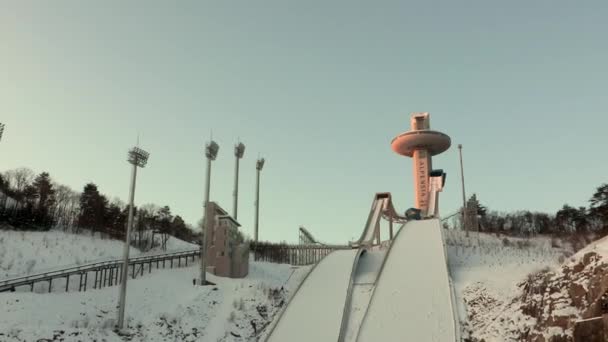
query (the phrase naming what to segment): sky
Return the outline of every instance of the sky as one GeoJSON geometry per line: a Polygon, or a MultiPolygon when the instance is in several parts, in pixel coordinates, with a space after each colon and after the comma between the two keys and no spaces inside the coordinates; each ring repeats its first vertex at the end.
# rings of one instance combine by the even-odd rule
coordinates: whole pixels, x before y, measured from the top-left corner
{"type": "Polygon", "coordinates": [[[193,225],[201,217],[205,174],[204,145],[211,137],[221,146],[212,170],[211,197],[231,213],[234,176],[234,145],[241,140],[247,147],[241,163],[238,218],[246,235],[253,235],[256,159],[263,156],[267,162],[261,174],[260,215],[260,240],[297,242],[299,225],[305,225],[319,240],[339,244],[360,237],[375,192],[391,191],[396,209],[402,212],[413,205],[412,161],[391,152],[391,138],[408,129],[411,112],[430,112],[431,128],[451,135],[453,147],[433,160],[433,166],[447,171],[447,183],[440,200],[443,216],[456,211],[462,202],[457,144],[462,144],[467,196],[476,193],[481,203],[497,211],[525,210],[555,212],[565,203],[584,207],[598,185],[608,182],[605,133],[608,126],[608,43],[608,2],[604,1],[307,1],[54,1],[2,1],[0,9],[0,121],[7,125],[0,146],[0,171],[25,166],[37,172],[48,171],[54,179],[80,191],[86,182],[95,182],[103,194],[127,200],[131,172],[125,156],[140,135],[140,146],[151,153],[147,167],[138,172],[136,204],[167,205],[193,225]]]}

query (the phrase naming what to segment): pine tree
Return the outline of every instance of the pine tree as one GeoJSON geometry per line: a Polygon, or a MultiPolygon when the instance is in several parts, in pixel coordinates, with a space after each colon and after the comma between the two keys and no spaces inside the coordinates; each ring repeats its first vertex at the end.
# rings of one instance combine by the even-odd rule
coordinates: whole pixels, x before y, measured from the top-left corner
{"type": "Polygon", "coordinates": [[[35,192],[34,196],[38,200],[33,211],[35,223],[47,228],[49,228],[53,225],[52,219],[49,214],[49,210],[55,202],[55,192],[48,172],[43,172],[36,177],[32,185],[32,189],[31,190],[35,192]]]}
{"type": "Polygon", "coordinates": [[[105,213],[105,217],[104,221],[107,228],[107,233],[111,236],[117,238],[124,238],[124,233],[126,225],[127,214],[124,212],[123,208],[115,203],[111,203],[108,207],[105,213]]]}
{"type": "Polygon", "coordinates": [[[580,211],[577,209],[566,204],[556,213],[555,221],[561,232],[568,233],[574,233],[578,230],[577,224],[579,220],[580,211]]]}
{"type": "Polygon", "coordinates": [[[188,229],[186,224],[182,217],[178,215],[176,215],[173,219],[171,226],[172,234],[177,238],[186,241],[190,241],[192,238],[192,232],[188,229]]]}
{"type": "Polygon", "coordinates": [[[166,244],[169,238],[169,235],[173,233],[172,228],[172,220],[173,220],[169,206],[165,206],[158,210],[157,216],[158,223],[158,227],[161,234],[161,243],[163,250],[166,250],[166,244]]]}
{"type": "Polygon", "coordinates": [[[597,188],[595,193],[590,200],[590,214],[601,222],[604,230],[608,229],[608,184],[604,184],[597,188]]]}
{"type": "Polygon", "coordinates": [[[99,193],[97,186],[93,183],[86,184],[80,197],[80,214],[78,220],[78,226],[91,229],[93,233],[96,231],[103,231],[106,217],[107,199],[99,193]]]}

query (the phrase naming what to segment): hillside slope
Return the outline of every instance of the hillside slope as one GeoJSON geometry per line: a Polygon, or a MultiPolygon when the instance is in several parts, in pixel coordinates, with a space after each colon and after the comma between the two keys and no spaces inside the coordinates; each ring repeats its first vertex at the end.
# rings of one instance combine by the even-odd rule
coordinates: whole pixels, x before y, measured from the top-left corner
{"type": "Polygon", "coordinates": [[[198,266],[162,271],[129,281],[126,314],[128,321],[128,332],[122,337],[114,332],[118,287],[111,287],[83,292],[45,294],[27,293],[0,293],[3,313],[0,317],[0,341],[15,342],[35,341],[41,339],[71,341],[212,341],[256,341],[310,269],[310,267],[293,267],[285,265],[251,262],[249,275],[243,279],[220,278],[208,274],[208,279],[218,285],[201,287],[192,285],[192,280],[198,273],[198,266]]]}
{"type": "MultiPolygon", "coordinates": [[[[102,260],[120,258],[123,254],[124,242],[117,240],[105,239],[98,236],[93,236],[87,233],[79,234],[68,233],[57,230],[43,232],[0,230],[0,279],[29,274],[102,260]]],[[[172,251],[198,248],[198,245],[193,244],[171,237],[167,242],[167,252],[157,247],[145,254],[151,254],[164,253],[172,251]]],[[[130,248],[130,256],[137,256],[142,254],[138,249],[130,248]]]]}
{"type": "Polygon", "coordinates": [[[525,239],[473,233],[467,238],[462,231],[446,231],[449,268],[453,279],[459,310],[459,314],[464,336],[468,336],[474,341],[519,341],[519,332],[525,330],[527,325],[532,324],[529,317],[524,316],[521,312],[506,311],[509,307],[522,293],[520,285],[528,276],[544,269],[558,267],[560,260],[570,253],[568,248],[553,247],[550,239],[545,237],[525,239]],[[504,316],[510,316],[507,321],[504,316]]]}

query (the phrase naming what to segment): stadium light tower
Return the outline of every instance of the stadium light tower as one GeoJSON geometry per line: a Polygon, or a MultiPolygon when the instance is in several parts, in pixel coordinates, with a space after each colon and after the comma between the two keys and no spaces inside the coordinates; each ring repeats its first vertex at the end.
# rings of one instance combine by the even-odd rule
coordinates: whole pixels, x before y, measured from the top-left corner
{"type": "Polygon", "coordinates": [[[1,123],[0,124],[0,140],[2,139],[3,131],[4,133],[5,124],[1,123]]]}
{"type": "Polygon", "coordinates": [[[257,173],[256,190],[255,213],[255,220],[254,237],[254,241],[258,243],[258,238],[259,216],[259,198],[260,178],[260,174],[265,162],[264,158],[262,158],[257,160],[256,167],[257,173]]]}
{"type": "Polygon", "coordinates": [[[210,187],[211,169],[211,162],[216,159],[219,149],[219,145],[213,140],[206,144],[205,150],[205,154],[207,159],[207,167],[206,184],[204,202],[203,204],[204,210],[201,243],[200,271],[199,285],[207,285],[206,276],[206,241],[207,229],[206,225],[207,219],[207,206],[209,202],[210,187]]]}
{"type": "Polygon", "coordinates": [[[124,328],[125,307],[128,273],[130,238],[133,223],[134,207],[134,202],[137,168],[139,167],[144,168],[146,165],[149,157],[149,153],[137,147],[133,147],[128,153],[128,161],[132,166],[132,172],[129,196],[129,208],[127,228],[123,256],[123,260],[121,281],[119,303],[118,327],[120,331],[124,328]]]}
{"type": "Polygon", "coordinates": [[[459,151],[460,163],[461,174],[462,196],[463,201],[462,214],[462,226],[461,228],[466,231],[467,238],[469,234],[467,220],[467,207],[466,198],[465,187],[464,174],[463,167],[462,148],[462,144],[459,144],[458,147],[459,151]]]}
{"type": "Polygon", "coordinates": [[[233,198],[233,218],[237,221],[238,207],[238,193],[239,171],[239,163],[240,159],[244,156],[245,149],[245,145],[239,142],[235,147],[235,156],[236,160],[235,167],[235,178],[233,198]]]}

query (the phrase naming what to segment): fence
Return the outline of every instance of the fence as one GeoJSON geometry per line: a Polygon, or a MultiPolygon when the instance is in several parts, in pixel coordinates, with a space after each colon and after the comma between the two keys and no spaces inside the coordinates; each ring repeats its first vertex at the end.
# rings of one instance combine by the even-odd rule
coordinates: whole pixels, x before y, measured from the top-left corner
{"type": "MultiPolygon", "coordinates": [[[[69,290],[86,291],[88,287],[98,288],[116,285],[121,282],[122,261],[117,259],[97,262],[78,266],[46,271],[41,273],[7,279],[0,280],[0,292],[9,291],[15,291],[16,288],[25,286],[29,287],[30,291],[34,291],[34,285],[38,283],[48,283],[46,290],[51,293],[59,284],[59,289],[69,290]]],[[[250,243],[250,251],[254,256],[254,261],[259,261],[297,265],[309,265],[317,263],[334,250],[350,249],[350,246],[322,245],[293,245],[262,242],[262,243],[250,243]]],[[[199,255],[199,250],[188,250],[179,252],[130,258],[128,275],[134,278],[138,275],[143,275],[146,270],[149,274],[154,269],[188,266],[188,262],[193,263],[199,255]]]]}
{"type": "MultiPolygon", "coordinates": [[[[66,293],[71,290],[86,291],[87,287],[100,288],[108,286],[118,285],[121,281],[123,262],[118,259],[104,261],[91,263],[79,266],[47,271],[40,273],[8,279],[0,280],[0,292],[9,291],[14,291],[19,287],[29,286],[30,291],[34,292],[34,285],[41,283],[48,283],[46,288],[50,293],[60,283],[60,289],[65,289],[66,293]]],[[[188,250],[178,252],[130,258],[128,266],[128,275],[132,278],[143,275],[145,271],[151,273],[153,269],[168,268],[187,266],[190,260],[191,265],[200,254],[199,250],[188,250]]]]}
{"type": "Polygon", "coordinates": [[[250,252],[253,253],[255,261],[260,261],[276,263],[281,263],[295,265],[310,265],[318,262],[330,253],[336,250],[347,249],[352,249],[348,246],[326,245],[296,245],[280,244],[264,242],[252,242],[250,246],[250,252]]]}

